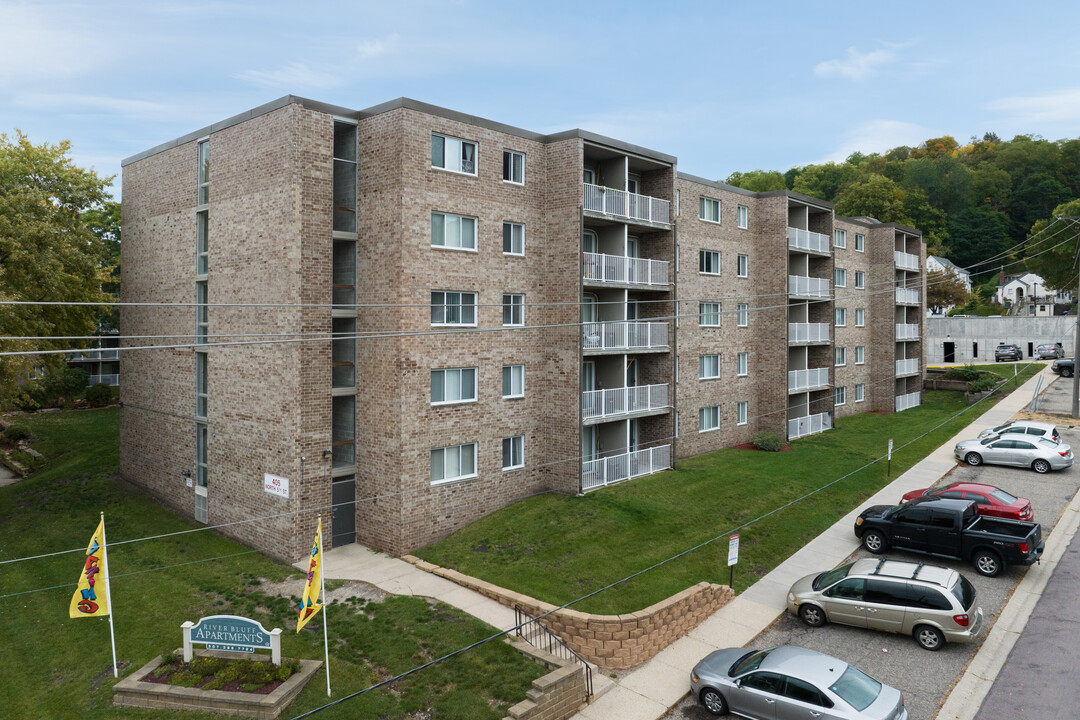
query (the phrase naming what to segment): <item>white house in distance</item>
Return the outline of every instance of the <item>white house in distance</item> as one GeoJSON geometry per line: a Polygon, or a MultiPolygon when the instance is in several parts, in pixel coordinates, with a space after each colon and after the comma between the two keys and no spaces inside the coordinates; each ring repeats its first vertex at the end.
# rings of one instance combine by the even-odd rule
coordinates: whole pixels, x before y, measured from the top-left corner
{"type": "MultiPolygon", "coordinates": [[[[927,273],[938,271],[947,273],[951,272],[961,279],[969,294],[972,288],[969,271],[959,267],[946,258],[928,255],[926,261],[927,273]]],[[[940,308],[931,307],[928,303],[927,308],[928,316],[944,316],[955,306],[951,305],[940,308]]]]}
{"type": "Polygon", "coordinates": [[[1046,288],[1043,278],[1032,272],[1024,272],[1014,275],[1000,274],[994,297],[998,303],[1010,307],[1010,314],[1018,314],[1040,316],[1050,316],[1063,313],[1055,313],[1054,305],[1072,305],[1072,293],[1068,291],[1057,291],[1046,288]]]}

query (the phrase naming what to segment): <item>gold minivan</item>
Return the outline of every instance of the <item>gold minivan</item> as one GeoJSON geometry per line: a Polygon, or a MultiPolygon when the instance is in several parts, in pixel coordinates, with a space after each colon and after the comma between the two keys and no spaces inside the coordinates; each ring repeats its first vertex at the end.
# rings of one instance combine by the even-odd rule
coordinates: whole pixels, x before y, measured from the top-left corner
{"type": "Polygon", "coordinates": [[[975,605],[976,591],[969,581],[956,571],[943,567],[884,559],[867,558],[824,572],[802,578],[793,585],[787,597],[788,609],[811,627],[820,627],[828,622],[912,635],[921,647],[933,651],[939,650],[946,642],[972,642],[979,636],[983,617],[981,609],[975,605]]]}

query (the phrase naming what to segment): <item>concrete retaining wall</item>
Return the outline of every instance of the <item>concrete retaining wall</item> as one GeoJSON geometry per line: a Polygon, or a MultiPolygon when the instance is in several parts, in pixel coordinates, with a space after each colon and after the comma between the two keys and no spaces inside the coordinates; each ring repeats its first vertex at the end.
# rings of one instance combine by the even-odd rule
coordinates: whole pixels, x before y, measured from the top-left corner
{"type": "Polygon", "coordinates": [[[1018,344],[1025,356],[1029,357],[1029,343],[1032,351],[1042,344],[1063,343],[1067,355],[1072,356],[1072,345],[1077,319],[1072,316],[1044,317],[1018,316],[993,316],[989,317],[945,318],[928,318],[926,322],[926,362],[931,365],[944,362],[945,343],[953,343],[955,362],[994,363],[993,349],[1000,343],[1018,344]]]}

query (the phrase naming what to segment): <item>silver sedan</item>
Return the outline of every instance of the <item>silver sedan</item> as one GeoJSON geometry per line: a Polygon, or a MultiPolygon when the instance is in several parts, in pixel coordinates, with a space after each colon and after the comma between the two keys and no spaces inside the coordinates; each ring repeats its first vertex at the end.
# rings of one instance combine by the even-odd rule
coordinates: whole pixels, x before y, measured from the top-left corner
{"type": "Polygon", "coordinates": [[[957,444],[954,449],[954,454],[957,460],[975,466],[986,463],[1019,467],[1028,467],[1041,474],[1070,467],[1073,463],[1074,456],[1069,445],[1059,443],[1049,439],[1012,435],[1002,435],[964,441],[957,444]]]}

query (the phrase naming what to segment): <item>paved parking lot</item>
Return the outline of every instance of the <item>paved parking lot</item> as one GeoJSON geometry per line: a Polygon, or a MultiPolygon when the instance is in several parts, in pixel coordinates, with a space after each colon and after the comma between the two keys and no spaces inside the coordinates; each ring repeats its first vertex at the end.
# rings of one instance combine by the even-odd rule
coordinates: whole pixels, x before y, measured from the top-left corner
{"type": "MultiPolygon", "coordinates": [[[[1014,587],[1027,569],[1022,567],[1009,569],[997,578],[985,578],[977,574],[968,562],[931,558],[928,562],[953,568],[963,573],[976,588],[978,601],[986,617],[981,640],[973,645],[949,645],[935,653],[920,649],[911,637],[835,625],[812,629],[787,613],[757,638],[752,647],[759,648],[788,644],[814,649],[850,662],[883,682],[903,691],[911,720],[930,720],[948,692],[978,648],[1014,587]]],[[[999,486],[1014,494],[1031,500],[1037,520],[1044,525],[1043,536],[1047,535],[1080,485],[1080,466],[1047,475],[1039,475],[1029,470],[990,466],[975,467],[958,466],[941,480],[941,485],[956,481],[979,482],[999,486]]],[[[709,718],[710,714],[688,695],[666,717],[675,720],[709,718]]],[[[1080,428],[1074,429],[1059,423],[1063,441],[1080,451],[1080,428]]],[[[894,551],[888,556],[906,560],[927,560],[927,556],[894,551]]],[[[851,558],[870,557],[864,550],[858,550],[851,558]]],[[[807,574],[829,568],[807,568],[807,574]]]]}

